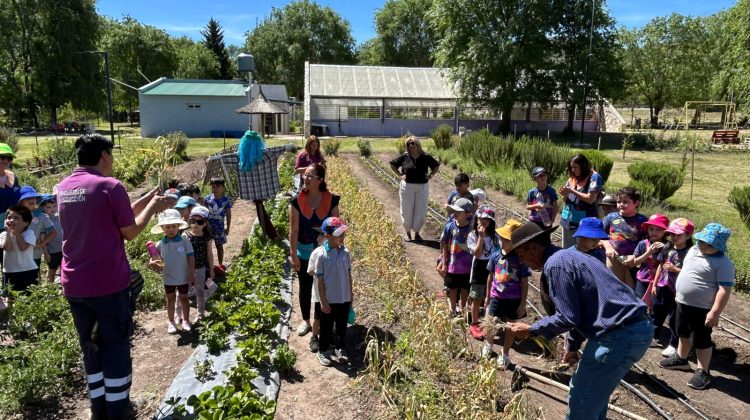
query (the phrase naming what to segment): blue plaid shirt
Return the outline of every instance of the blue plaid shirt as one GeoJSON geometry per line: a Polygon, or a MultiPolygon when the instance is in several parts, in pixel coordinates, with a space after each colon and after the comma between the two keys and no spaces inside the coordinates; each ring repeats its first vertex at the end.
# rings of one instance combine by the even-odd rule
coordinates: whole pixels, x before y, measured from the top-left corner
{"type": "Polygon", "coordinates": [[[569,331],[568,351],[577,351],[585,339],[599,338],[607,332],[627,324],[647,318],[646,306],[642,300],[636,297],[631,289],[617,278],[596,258],[571,249],[563,249],[549,257],[544,265],[544,272],[549,282],[549,294],[556,307],[556,314],[541,319],[531,326],[531,333],[541,335],[548,339],[569,331]]]}

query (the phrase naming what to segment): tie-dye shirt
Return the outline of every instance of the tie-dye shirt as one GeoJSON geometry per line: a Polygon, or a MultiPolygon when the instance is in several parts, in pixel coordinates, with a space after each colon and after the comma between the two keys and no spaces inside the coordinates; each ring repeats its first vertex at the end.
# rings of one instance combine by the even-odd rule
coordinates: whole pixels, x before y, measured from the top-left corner
{"type": "Polygon", "coordinates": [[[623,256],[632,255],[640,240],[645,239],[645,234],[640,226],[649,219],[645,215],[638,213],[636,215],[627,217],[620,215],[619,212],[613,212],[606,216],[604,223],[604,229],[609,235],[609,242],[614,249],[617,255],[623,256]]]}
{"type": "Polygon", "coordinates": [[[458,226],[455,220],[451,220],[446,224],[440,239],[441,244],[447,244],[449,252],[448,273],[453,274],[469,274],[471,270],[473,258],[467,244],[468,235],[472,230],[471,224],[468,223],[464,226],[458,226]]]}
{"type": "Polygon", "coordinates": [[[517,255],[512,255],[506,259],[503,255],[501,250],[491,256],[487,266],[489,272],[493,279],[489,297],[496,299],[521,299],[521,279],[531,276],[529,268],[521,262],[517,255]]]}

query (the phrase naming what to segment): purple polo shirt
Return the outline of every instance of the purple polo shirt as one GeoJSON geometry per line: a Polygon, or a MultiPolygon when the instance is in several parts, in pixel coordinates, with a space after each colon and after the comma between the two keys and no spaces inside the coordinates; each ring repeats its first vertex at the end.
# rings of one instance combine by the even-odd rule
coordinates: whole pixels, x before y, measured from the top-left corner
{"type": "Polygon", "coordinates": [[[63,240],[63,257],[61,269],[61,281],[65,295],[71,297],[96,297],[109,295],[123,290],[130,286],[130,268],[125,251],[124,241],[119,228],[134,225],[135,220],[126,189],[117,179],[104,176],[99,172],[89,167],[78,167],[58,185],[58,201],[60,222],[65,233],[63,240]]]}

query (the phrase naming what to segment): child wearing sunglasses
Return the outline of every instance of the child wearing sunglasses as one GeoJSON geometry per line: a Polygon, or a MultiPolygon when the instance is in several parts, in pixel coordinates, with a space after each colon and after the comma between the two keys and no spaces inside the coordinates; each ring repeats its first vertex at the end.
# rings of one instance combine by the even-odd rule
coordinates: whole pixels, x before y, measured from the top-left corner
{"type": "Polygon", "coordinates": [[[203,206],[197,205],[191,210],[188,223],[189,227],[185,232],[193,247],[195,263],[194,270],[194,276],[195,282],[194,286],[198,313],[194,322],[199,322],[204,315],[206,295],[205,292],[205,286],[207,278],[207,268],[209,280],[215,278],[214,271],[214,262],[212,248],[212,238],[208,222],[209,210],[203,206]]]}

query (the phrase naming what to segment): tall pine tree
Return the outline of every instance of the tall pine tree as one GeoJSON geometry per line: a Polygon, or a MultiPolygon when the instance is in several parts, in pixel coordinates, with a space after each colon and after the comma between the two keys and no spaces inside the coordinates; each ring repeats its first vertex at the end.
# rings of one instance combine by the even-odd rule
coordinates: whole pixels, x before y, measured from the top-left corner
{"type": "Polygon", "coordinates": [[[211,50],[216,57],[219,63],[219,70],[218,79],[228,80],[232,79],[230,63],[229,58],[224,41],[223,30],[220,25],[215,19],[211,18],[207,24],[206,29],[200,33],[204,36],[204,43],[209,50],[211,50]]]}

